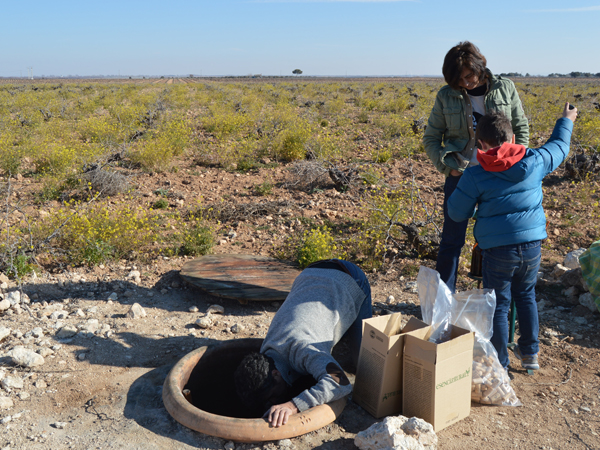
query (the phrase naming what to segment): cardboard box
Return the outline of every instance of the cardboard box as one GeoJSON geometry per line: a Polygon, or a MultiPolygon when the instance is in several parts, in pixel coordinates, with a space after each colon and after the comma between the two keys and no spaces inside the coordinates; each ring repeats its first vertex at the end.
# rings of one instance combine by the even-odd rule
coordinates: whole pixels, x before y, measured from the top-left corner
{"type": "Polygon", "coordinates": [[[416,416],[432,424],[437,432],[470,415],[472,370],[474,341],[474,333],[452,325],[451,332],[451,339],[445,343],[436,344],[412,335],[406,336],[404,344],[403,389],[403,415],[410,417],[416,416]]]}
{"type": "Polygon", "coordinates": [[[353,401],[362,407],[376,418],[400,413],[402,408],[402,374],[404,339],[407,335],[424,338],[431,327],[416,318],[411,318],[401,331],[401,313],[394,314],[363,320],[363,335],[352,397],[353,401]]]}

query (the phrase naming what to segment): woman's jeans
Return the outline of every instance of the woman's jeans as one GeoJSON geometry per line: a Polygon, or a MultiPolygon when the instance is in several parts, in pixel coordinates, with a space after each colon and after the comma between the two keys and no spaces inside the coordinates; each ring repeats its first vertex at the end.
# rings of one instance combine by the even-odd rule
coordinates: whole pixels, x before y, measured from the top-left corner
{"type": "Polygon", "coordinates": [[[496,299],[496,307],[493,320],[493,335],[491,341],[498,353],[500,363],[505,369],[510,364],[507,347],[508,342],[509,322],[508,316],[512,298],[515,302],[520,332],[518,343],[521,353],[526,355],[537,354],[539,350],[538,334],[539,330],[539,321],[535,293],[535,289],[541,258],[541,240],[531,242],[497,247],[482,250],[483,262],[483,288],[495,289],[496,299]]]}
{"type": "Polygon", "coordinates": [[[441,280],[446,284],[453,294],[455,291],[459,259],[463,245],[464,247],[468,220],[461,222],[455,222],[449,216],[447,202],[449,198],[454,191],[461,177],[459,176],[447,176],[444,187],[444,199],[443,206],[444,220],[443,227],[436,265],[436,270],[439,272],[441,280]]]}

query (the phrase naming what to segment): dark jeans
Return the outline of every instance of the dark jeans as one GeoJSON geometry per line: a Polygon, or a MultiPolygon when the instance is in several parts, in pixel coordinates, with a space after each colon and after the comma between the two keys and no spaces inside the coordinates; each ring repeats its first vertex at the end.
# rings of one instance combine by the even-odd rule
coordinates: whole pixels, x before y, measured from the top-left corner
{"type": "Polygon", "coordinates": [[[493,320],[493,335],[491,341],[498,353],[500,363],[506,368],[509,364],[509,360],[507,347],[509,330],[508,315],[512,298],[515,302],[520,332],[518,344],[522,354],[537,354],[539,350],[538,334],[539,330],[539,322],[537,306],[535,298],[535,289],[541,258],[541,240],[526,243],[503,246],[482,250],[483,260],[483,288],[495,289],[496,299],[496,308],[493,320]]]}
{"type": "Polygon", "coordinates": [[[344,335],[349,341],[349,345],[353,355],[353,359],[356,363],[358,358],[362,339],[362,321],[372,317],[372,302],[370,285],[364,273],[359,267],[352,263],[344,260],[339,261],[345,266],[349,273],[366,295],[358,314],[357,318],[344,335]]]}
{"type": "Polygon", "coordinates": [[[464,246],[468,220],[461,222],[455,222],[449,217],[448,212],[447,202],[449,198],[454,191],[461,177],[459,176],[447,176],[444,187],[444,200],[443,205],[444,221],[440,245],[437,258],[436,269],[439,273],[442,281],[446,284],[452,293],[455,293],[459,259],[463,245],[464,246]]]}

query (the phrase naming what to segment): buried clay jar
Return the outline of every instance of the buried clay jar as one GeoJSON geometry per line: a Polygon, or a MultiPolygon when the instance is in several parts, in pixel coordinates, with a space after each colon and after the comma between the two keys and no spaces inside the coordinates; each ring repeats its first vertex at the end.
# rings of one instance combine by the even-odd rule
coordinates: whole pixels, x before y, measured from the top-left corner
{"type": "Polygon", "coordinates": [[[172,369],[166,379],[163,388],[163,401],[167,410],[175,420],[187,427],[205,434],[239,442],[257,442],[284,439],[301,435],[318,429],[332,422],[340,415],[346,404],[346,399],[341,399],[326,405],[321,405],[291,416],[286,425],[277,428],[273,427],[264,418],[252,418],[241,406],[234,387],[233,375],[236,367],[246,354],[260,349],[263,339],[239,339],[197,349],[183,357],[172,369]]]}

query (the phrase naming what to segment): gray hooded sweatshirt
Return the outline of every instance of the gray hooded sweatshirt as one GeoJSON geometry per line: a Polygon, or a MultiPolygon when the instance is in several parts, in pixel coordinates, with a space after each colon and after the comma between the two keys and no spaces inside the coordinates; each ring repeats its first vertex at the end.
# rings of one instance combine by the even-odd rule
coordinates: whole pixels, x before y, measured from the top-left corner
{"type": "Polygon", "coordinates": [[[277,368],[286,382],[291,386],[301,375],[312,375],[317,382],[313,387],[304,391],[292,400],[296,407],[301,411],[342,398],[352,392],[352,387],[339,365],[331,355],[332,349],[356,319],[366,295],[350,275],[338,270],[313,268],[305,269],[295,280],[291,291],[273,319],[260,351],[273,359],[277,368]]]}

